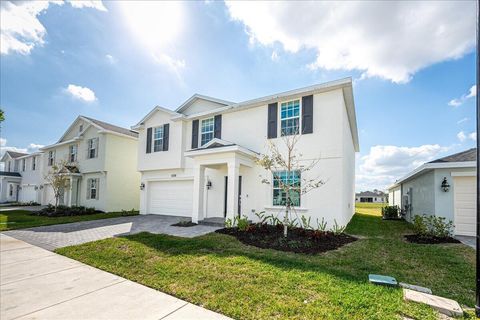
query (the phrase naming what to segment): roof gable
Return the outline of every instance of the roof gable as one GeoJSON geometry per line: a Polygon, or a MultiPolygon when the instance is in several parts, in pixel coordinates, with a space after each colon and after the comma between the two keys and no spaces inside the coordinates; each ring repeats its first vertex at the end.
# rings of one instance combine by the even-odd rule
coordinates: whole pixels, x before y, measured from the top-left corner
{"type": "Polygon", "coordinates": [[[208,111],[227,106],[235,103],[228,101],[206,96],[197,94],[195,94],[186,101],[178,108],[174,111],[187,115],[208,111]]]}
{"type": "Polygon", "coordinates": [[[24,156],[28,155],[28,153],[25,153],[13,151],[7,150],[0,160],[1,162],[5,162],[8,161],[8,158],[13,159],[15,159],[24,156]]]}
{"type": "Polygon", "coordinates": [[[436,163],[455,162],[476,161],[476,156],[477,152],[476,148],[474,148],[454,154],[441,158],[432,161],[429,163],[436,163]]]}

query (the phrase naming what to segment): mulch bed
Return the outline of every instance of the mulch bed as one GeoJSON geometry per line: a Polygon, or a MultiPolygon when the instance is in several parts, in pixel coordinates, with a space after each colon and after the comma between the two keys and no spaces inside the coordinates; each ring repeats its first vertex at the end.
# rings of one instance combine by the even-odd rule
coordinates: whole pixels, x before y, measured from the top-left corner
{"type": "Polygon", "coordinates": [[[189,227],[196,226],[197,224],[190,221],[180,221],[180,222],[173,224],[170,226],[183,227],[189,227]]]}
{"type": "Polygon", "coordinates": [[[428,237],[412,234],[414,235],[405,235],[405,238],[408,242],[420,244],[432,244],[451,243],[460,243],[460,241],[454,238],[450,237],[445,238],[433,237],[428,237]]]}
{"type": "Polygon", "coordinates": [[[300,228],[288,228],[288,237],[284,239],[283,232],[283,225],[272,226],[268,225],[250,224],[246,231],[241,231],[236,228],[224,228],[215,231],[218,233],[234,236],[242,243],[266,249],[273,249],[281,251],[311,254],[315,254],[337,249],[349,243],[356,241],[357,238],[344,234],[335,235],[334,233],[327,231],[322,231],[308,230],[300,228]]]}

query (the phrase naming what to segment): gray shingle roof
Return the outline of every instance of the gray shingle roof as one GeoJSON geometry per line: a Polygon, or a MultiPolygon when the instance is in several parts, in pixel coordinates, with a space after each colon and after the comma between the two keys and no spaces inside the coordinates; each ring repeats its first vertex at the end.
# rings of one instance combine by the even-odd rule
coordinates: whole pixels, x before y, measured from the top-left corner
{"type": "Polygon", "coordinates": [[[438,159],[432,161],[429,163],[435,163],[456,162],[476,161],[476,148],[474,148],[464,151],[451,155],[438,159]]]}
{"type": "Polygon", "coordinates": [[[83,117],[89,120],[106,130],[115,132],[123,134],[134,137],[138,138],[138,132],[128,129],[114,125],[98,120],[84,116],[83,117]]]}
{"type": "Polygon", "coordinates": [[[356,193],[356,197],[384,197],[385,195],[386,194],[381,191],[377,191],[377,193],[370,191],[366,191],[364,192],[356,193]]]}
{"type": "Polygon", "coordinates": [[[13,158],[17,158],[23,156],[28,155],[28,153],[17,152],[13,151],[6,151],[6,153],[7,153],[13,158]]]}
{"type": "Polygon", "coordinates": [[[0,171],[0,176],[8,176],[17,177],[21,177],[20,173],[16,172],[10,172],[4,171],[0,171]]]}

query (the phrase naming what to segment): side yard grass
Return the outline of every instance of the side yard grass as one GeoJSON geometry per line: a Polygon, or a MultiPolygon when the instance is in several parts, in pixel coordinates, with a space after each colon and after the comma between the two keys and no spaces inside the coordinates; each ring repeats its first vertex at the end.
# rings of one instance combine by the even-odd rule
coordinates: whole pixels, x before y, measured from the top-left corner
{"type": "Polygon", "coordinates": [[[20,229],[33,227],[67,223],[93,220],[111,218],[138,214],[138,212],[133,213],[129,211],[123,212],[98,213],[90,215],[73,216],[63,217],[55,217],[37,216],[31,215],[31,211],[21,210],[5,210],[0,212],[0,231],[4,231],[16,229],[20,229]]]}
{"type": "Polygon", "coordinates": [[[403,242],[403,234],[410,232],[410,225],[400,221],[384,221],[376,214],[363,214],[357,213],[346,229],[347,233],[357,235],[361,239],[337,250],[317,255],[296,254],[252,247],[241,243],[231,236],[215,233],[191,239],[145,233],[119,238],[113,238],[56,250],[61,254],[154,288],[237,319],[399,319],[400,315],[418,319],[436,319],[437,315],[428,307],[418,304],[404,302],[401,289],[374,286],[368,283],[368,273],[392,275],[401,281],[432,288],[433,293],[458,300],[462,304],[474,306],[475,251],[461,244],[421,245],[403,242]]]}

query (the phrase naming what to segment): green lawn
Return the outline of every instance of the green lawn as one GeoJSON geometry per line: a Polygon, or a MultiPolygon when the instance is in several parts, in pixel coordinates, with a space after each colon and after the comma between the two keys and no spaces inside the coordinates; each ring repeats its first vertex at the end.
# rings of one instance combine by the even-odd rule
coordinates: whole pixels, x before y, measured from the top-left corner
{"type": "Polygon", "coordinates": [[[355,207],[357,213],[380,216],[381,214],[381,208],[387,205],[388,204],[376,203],[356,203],[355,207]]]}
{"type": "Polygon", "coordinates": [[[101,219],[117,217],[133,214],[129,211],[124,213],[120,212],[101,213],[90,215],[63,217],[54,217],[36,216],[30,215],[31,212],[24,210],[14,210],[10,211],[0,211],[0,231],[26,228],[49,225],[58,224],[101,219]]]}
{"type": "Polygon", "coordinates": [[[474,270],[475,253],[472,249],[460,244],[432,245],[409,244],[402,240],[402,234],[410,231],[409,224],[399,221],[382,221],[379,216],[357,213],[347,228],[348,233],[361,236],[360,240],[338,250],[319,255],[306,255],[266,250],[244,245],[232,237],[214,233],[192,239],[143,233],[122,238],[113,238],[56,250],[59,253],[189,301],[237,319],[398,319],[401,314],[417,319],[433,319],[437,317],[432,310],[422,305],[403,302],[401,290],[371,285],[367,280],[368,273],[392,275],[400,281],[429,287],[437,294],[458,300],[462,304],[474,306],[474,270]]]}

